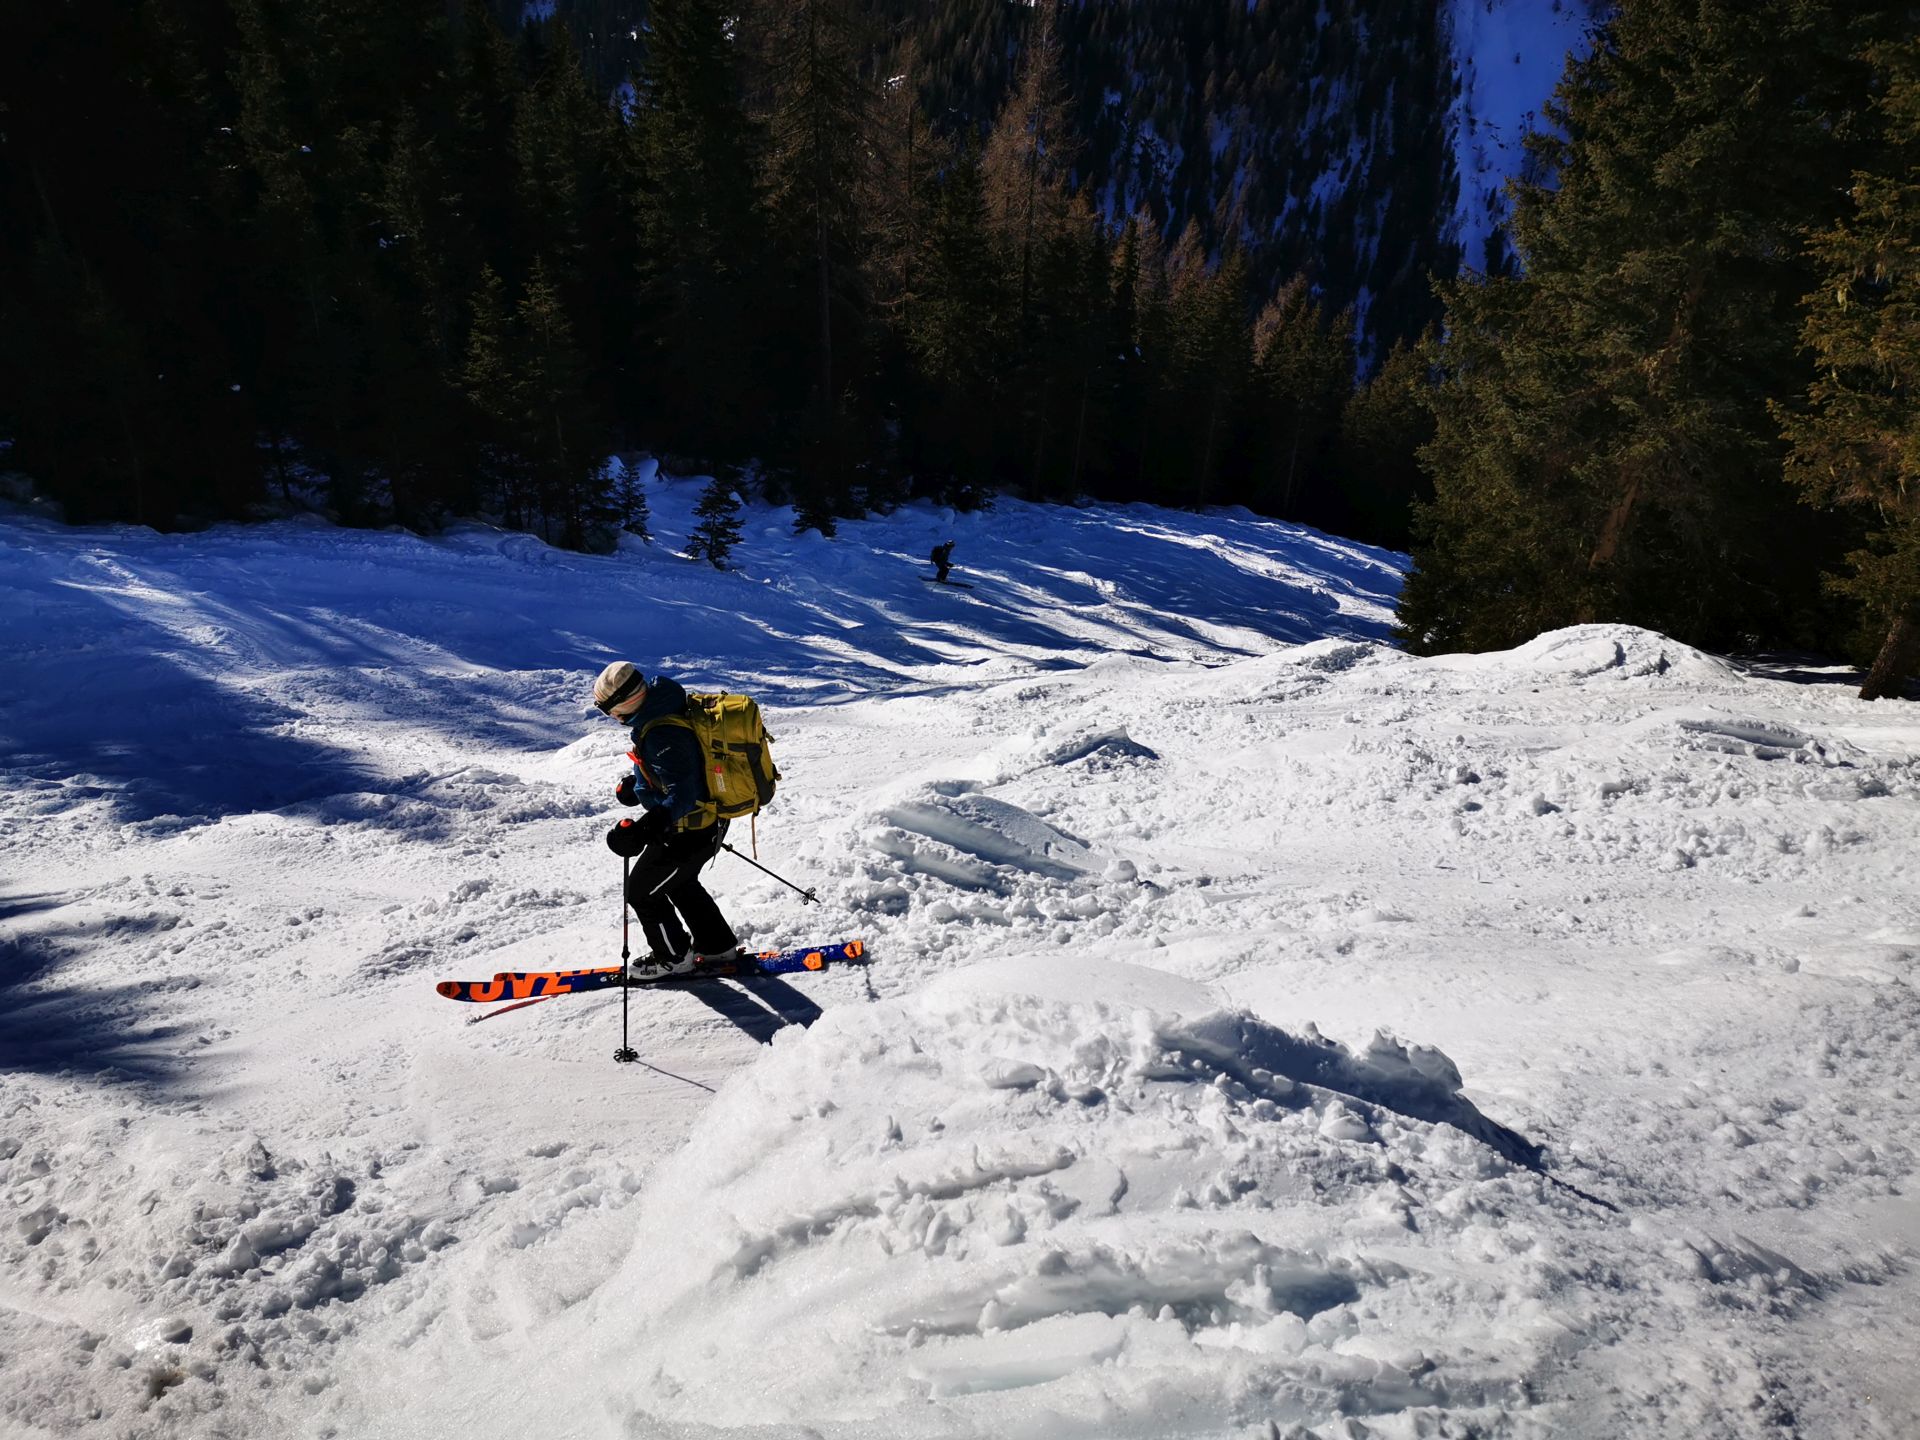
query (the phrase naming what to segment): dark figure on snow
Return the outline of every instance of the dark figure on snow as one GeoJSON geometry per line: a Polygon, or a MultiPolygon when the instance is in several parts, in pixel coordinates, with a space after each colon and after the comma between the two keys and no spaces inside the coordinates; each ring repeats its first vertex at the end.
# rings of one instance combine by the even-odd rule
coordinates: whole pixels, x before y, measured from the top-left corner
{"type": "Polygon", "coordinates": [[[687,713],[686,693],[679,683],[662,675],[647,681],[630,662],[608,664],[595,681],[592,700],[598,709],[631,729],[633,769],[616,785],[616,796],[624,805],[645,807],[644,817],[620,821],[607,835],[609,848],[632,861],[625,896],[641,924],[648,950],[630,963],[630,978],[651,979],[691,972],[702,961],[725,964],[740,955],[737,937],[698,878],[700,870],[716,855],[729,827],[725,819],[705,821],[701,805],[708,798],[701,749],[693,731],[685,725],[653,723],[687,713]]]}
{"type": "Polygon", "coordinates": [[[950,539],[942,544],[936,545],[930,553],[930,559],[937,569],[936,580],[945,583],[951,568],[951,556],[955,542],[950,539]]]}

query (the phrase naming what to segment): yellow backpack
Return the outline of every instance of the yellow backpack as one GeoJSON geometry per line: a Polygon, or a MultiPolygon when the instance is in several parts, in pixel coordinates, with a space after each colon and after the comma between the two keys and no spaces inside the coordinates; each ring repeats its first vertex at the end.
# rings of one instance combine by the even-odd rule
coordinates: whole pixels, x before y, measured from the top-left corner
{"type": "Polygon", "coordinates": [[[680,821],[681,830],[705,829],[717,820],[756,815],[772,798],[780,775],[771,758],[770,743],[757,703],[749,696],[721,693],[689,693],[686,715],[657,717],[642,728],[640,741],[657,726],[673,725],[691,729],[700,747],[709,797],[680,821]]]}

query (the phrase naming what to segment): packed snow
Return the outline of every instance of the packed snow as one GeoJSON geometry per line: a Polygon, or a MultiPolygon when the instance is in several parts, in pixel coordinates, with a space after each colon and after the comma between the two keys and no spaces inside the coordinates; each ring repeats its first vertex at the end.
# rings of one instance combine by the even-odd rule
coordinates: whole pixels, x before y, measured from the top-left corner
{"type": "Polygon", "coordinates": [[[1403,557],[1240,513],[1001,505],[967,516],[921,506],[795,539],[787,512],[753,507],[733,573],[678,558],[698,486],[646,471],[659,542],[586,557],[477,525],[432,538],[289,522],[176,536],[0,516],[0,1194],[0,1432],[9,1437],[644,1437],[1909,1436],[1920,1432],[1920,1209],[1911,1192],[1920,1131],[1920,711],[1859,700],[1836,670],[1724,660],[1628,626],[1581,626],[1500,654],[1413,659],[1387,642],[1403,557]],[[433,981],[619,960],[619,864],[602,845],[626,739],[588,703],[593,673],[616,658],[762,699],[785,780],[742,848],[820,900],[722,854],[707,880],[752,946],[862,938],[870,964],[630,994],[625,1066],[619,992],[564,997],[504,1015],[439,998],[433,981]],[[929,583],[928,547],[950,537],[963,590],[929,583]]]}

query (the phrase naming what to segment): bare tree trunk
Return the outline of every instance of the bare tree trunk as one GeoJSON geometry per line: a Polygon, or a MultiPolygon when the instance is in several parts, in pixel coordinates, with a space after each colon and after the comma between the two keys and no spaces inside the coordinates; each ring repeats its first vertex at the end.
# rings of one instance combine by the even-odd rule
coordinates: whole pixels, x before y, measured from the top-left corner
{"type": "Polygon", "coordinates": [[[1896,615],[1859,694],[1859,698],[1869,700],[1899,696],[1907,677],[1914,672],[1916,659],[1920,659],[1920,603],[1911,603],[1896,615]]]}
{"type": "MultiPolygon", "coordinates": [[[[1623,493],[1608,512],[1599,537],[1590,553],[1587,569],[1590,575],[1597,574],[1617,558],[1641,493],[1643,476],[1636,470],[1623,493]]],[[[1586,624],[1598,623],[1602,618],[1595,604],[1595,592],[1588,590],[1577,606],[1574,616],[1575,623],[1586,624]]]]}
{"type": "Polygon", "coordinates": [[[1641,487],[1641,474],[1636,470],[1625,491],[1610,510],[1603,524],[1601,533],[1589,558],[1588,567],[1590,572],[1597,571],[1610,563],[1616,558],[1639,498],[1641,487]]]}

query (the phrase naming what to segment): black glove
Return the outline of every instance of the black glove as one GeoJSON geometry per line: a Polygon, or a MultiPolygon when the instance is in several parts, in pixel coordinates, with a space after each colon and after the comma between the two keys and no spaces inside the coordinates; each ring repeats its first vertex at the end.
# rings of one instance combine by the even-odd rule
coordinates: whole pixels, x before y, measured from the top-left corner
{"type": "Polygon", "coordinates": [[[623,819],[606,833],[606,843],[614,853],[628,859],[635,858],[649,846],[665,840],[671,832],[672,824],[663,810],[654,810],[637,820],[623,819]]]}
{"type": "Polygon", "coordinates": [[[629,772],[618,784],[615,791],[616,799],[625,806],[635,806],[641,803],[638,797],[636,777],[629,772]]]}

